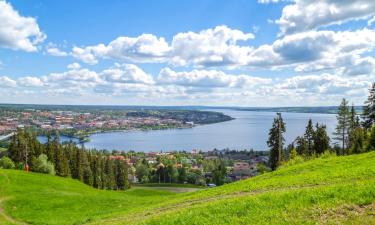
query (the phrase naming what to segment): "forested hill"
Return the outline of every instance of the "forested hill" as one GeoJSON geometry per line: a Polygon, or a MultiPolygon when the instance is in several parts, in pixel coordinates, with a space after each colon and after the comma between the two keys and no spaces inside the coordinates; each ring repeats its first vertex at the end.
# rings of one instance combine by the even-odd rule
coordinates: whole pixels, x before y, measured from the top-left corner
{"type": "Polygon", "coordinates": [[[347,156],[338,156],[324,155],[317,159],[295,164],[249,179],[215,188],[189,193],[176,194],[168,192],[133,188],[124,192],[116,191],[97,190],[75,180],[42,174],[28,173],[21,171],[0,169],[0,224],[78,224],[259,224],[375,224],[375,176],[375,151],[367,153],[347,156]]]}

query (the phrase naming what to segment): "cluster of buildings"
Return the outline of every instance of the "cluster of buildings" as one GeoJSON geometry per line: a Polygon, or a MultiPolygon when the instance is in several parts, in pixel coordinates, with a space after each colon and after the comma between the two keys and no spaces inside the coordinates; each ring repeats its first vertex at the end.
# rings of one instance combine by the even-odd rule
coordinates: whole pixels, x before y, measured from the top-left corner
{"type": "Polygon", "coordinates": [[[15,131],[20,126],[30,126],[46,130],[64,130],[68,129],[83,130],[107,130],[130,129],[145,129],[155,127],[161,127],[165,126],[172,127],[179,127],[188,126],[190,125],[179,120],[168,118],[164,118],[148,116],[127,116],[126,112],[114,113],[104,111],[91,113],[87,112],[84,113],[72,111],[45,111],[33,109],[29,109],[22,112],[14,111],[4,112],[0,117],[0,134],[6,134],[15,131]]]}

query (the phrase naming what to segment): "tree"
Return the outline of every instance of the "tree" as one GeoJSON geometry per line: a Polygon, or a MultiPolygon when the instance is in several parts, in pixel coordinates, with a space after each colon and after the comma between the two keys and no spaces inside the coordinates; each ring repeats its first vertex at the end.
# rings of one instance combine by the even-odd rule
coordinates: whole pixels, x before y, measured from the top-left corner
{"type": "Polygon", "coordinates": [[[326,126],[322,124],[317,123],[314,137],[314,152],[318,154],[322,154],[325,151],[329,149],[330,138],[327,133],[326,130],[326,126]]]}
{"type": "Polygon", "coordinates": [[[373,125],[375,121],[375,82],[374,82],[369,90],[369,95],[363,107],[363,111],[362,116],[363,121],[362,126],[366,129],[370,129],[373,125]]]}
{"type": "Polygon", "coordinates": [[[365,149],[365,131],[363,128],[359,127],[351,131],[350,135],[351,139],[350,149],[350,153],[354,153],[355,154],[363,152],[365,149]]]}
{"type": "Polygon", "coordinates": [[[370,135],[369,135],[367,144],[366,149],[367,151],[374,150],[375,150],[375,126],[373,126],[371,130],[370,135]]]}
{"type": "Polygon", "coordinates": [[[346,153],[348,142],[348,137],[350,126],[350,116],[348,102],[344,97],[338,109],[338,113],[336,117],[338,122],[335,133],[335,139],[341,142],[341,150],[340,154],[342,155],[346,153]]]}
{"type": "Polygon", "coordinates": [[[14,169],[15,167],[15,165],[13,161],[8,157],[5,156],[1,158],[0,161],[0,168],[7,169],[14,169]]]}
{"type": "Polygon", "coordinates": [[[226,169],[225,165],[223,161],[224,160],[218,159],[220,160],[216,160],[216,167],[212,172],[212,177],[213,183],[217,184],[215,185],[220,185],[224,184],[225,177],[227,172],[226,169]]]}
{"type": "Polygon", "coordinates": [[[276,118],[274,120],[272,127],[269,132],[269,137],[267,143],[270,149],[270,154],[269,163],[272,170],[274,170],[280,165],[282,158],[282,153],[283,145],[285,141],[283,134],[286,130],[285,127],[285,123],[284,123],[280,113],[278,113],[276,118]]]}
{"type": "Polygon", "coordinates": [[[148,166],[142,163],[140,163],[136,165],[136,176],[140,182],[144,183],[148,180],[149,180],[148,178],[150,171],[148,166]],[[145,179],[146,178],[148,179],[145,179]]]}
{"type": "Polygon", "coordinates": [[[314,153],[314,140],[315,132],[313,126],[312,121],[313,120],[309,119],[308,124],[305,131],[304,138],[306,140],[307,148],[307,154],[309,155],[313,155],[314,153]]]}
{"type": "Polygon", "coordinates": [[[307,143],[305,139],[303,138],[305,137],[298,136],[295,141],[297,153],[300,155],[306,155],[307,153],[307,143]]]}
{"type": "Polygon", "coordinates": [[[55,170],[54,166],[52,162],[48,161],[48,157],[44,154],[41,154],[38,158],[34,158],[33,161],[33,171],[41,173],[52,174],[50,175],[55,175],[55,170]]]}
{"type": "Polygon", "coordinates": [[[178,169],[178,175],[179,173],[178,178],[178,182],[180,183],[184,183],[187,179],[187,175],[185,167],[182,167],[178,169]]]}
{"type": "Polygon", "coordinates": [[[117,189],[123,190],[129,188],[128,175],[128,170],[127,166],[126,166],[124,161],[118,159],[118,160],[115,161],[116,169],[116,181],[117,189]]]}
{"type": "Polygon", "coordinates": [[[290,160],[294,160],[297,156],[297,152],[295,148],[292,148],[290,151],[290,158],[289,156],[290,160]]]}

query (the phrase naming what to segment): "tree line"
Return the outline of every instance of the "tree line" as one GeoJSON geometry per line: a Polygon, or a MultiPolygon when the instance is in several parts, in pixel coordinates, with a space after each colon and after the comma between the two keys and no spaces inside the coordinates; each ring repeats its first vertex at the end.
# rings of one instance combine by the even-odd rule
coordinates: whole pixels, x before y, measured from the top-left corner
{"type": "Polygon", "coordinates": [[[333,146],[329,145],[331,141],[324,124],[316,123],[314,127],[312,120],[309,120],[303,135],[299,136],[290,144],[285,148],[285,141],[284,134],[286,131],[286,125],[280,113],[278,113],[274,120],[271,128],[269,132],[269,137],[267,143],[270,149],[269,165],[273,171],[284,162],[294,158],[297,154],[306,158],[320,155],[327,151],[331,151],[339,155],[345,155],[361,153],[375,149],[375,82],[372,86],[369,90],[369,95],[363,107],[363,111],[361,115],[356,112],[354,105],[350,106],[348,101],[344,98],[338,108],[337,119],[337,126],[334,133],[334,138],[336,141],[333,146]]]}
{"type": "Polygon", "coordinates": [[[29,170],[36,172],[47,173],[64,177],[69,177],[76,179],[96,188],[112,190],[121,190],[128,189],[130,186],[128,179],[128,167],[127,163],[121,155],[115,155],[105,151],[87,150],[82,147],[78,147],[75,143],[69,143],[61,144],[58,135],[52,138],[50,134],[47,135],[47,143],[41,144],[37,139],[36,133],[26,129],[18,129],[17,134],[12,137],[8,150],[9,157],[15,164],[15,168],[29,170]]]}

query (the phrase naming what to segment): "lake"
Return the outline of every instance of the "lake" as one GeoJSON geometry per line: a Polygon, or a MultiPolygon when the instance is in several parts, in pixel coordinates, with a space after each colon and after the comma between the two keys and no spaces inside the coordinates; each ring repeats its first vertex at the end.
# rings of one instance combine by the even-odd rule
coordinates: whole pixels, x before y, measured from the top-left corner
{"type": "MultiPolygon", "coordinates": [[[[154,151],[161,151],[184,150],[189,151],[196,149],[207,151],[215,148],[220,149],[227,148],[240,150],[241,149],[268,150],[266,142],[268,137],[268,133],[276,113],[272,112],[246,111],[226,110],[214,110],[232,116],[236,120],[213,124],[197,126],[192,128],[182,129],[159,130],[143,131],[129,131],[101,133],[94,134],[89,137],[90,141],[84,144],[86,148],[91,148],[113,150],[113,149],[126,151],[130,150],[147,152],[154,151]]],[[[332,136],[336,123],[336,115],[332,114],[288,113],[281,113],[286,125],[286,143],[290,143],[298,136],[303,134],[309,118],[312,118],[314,124],[317,122],[326,124],[328,133],[332,136]]]]}

